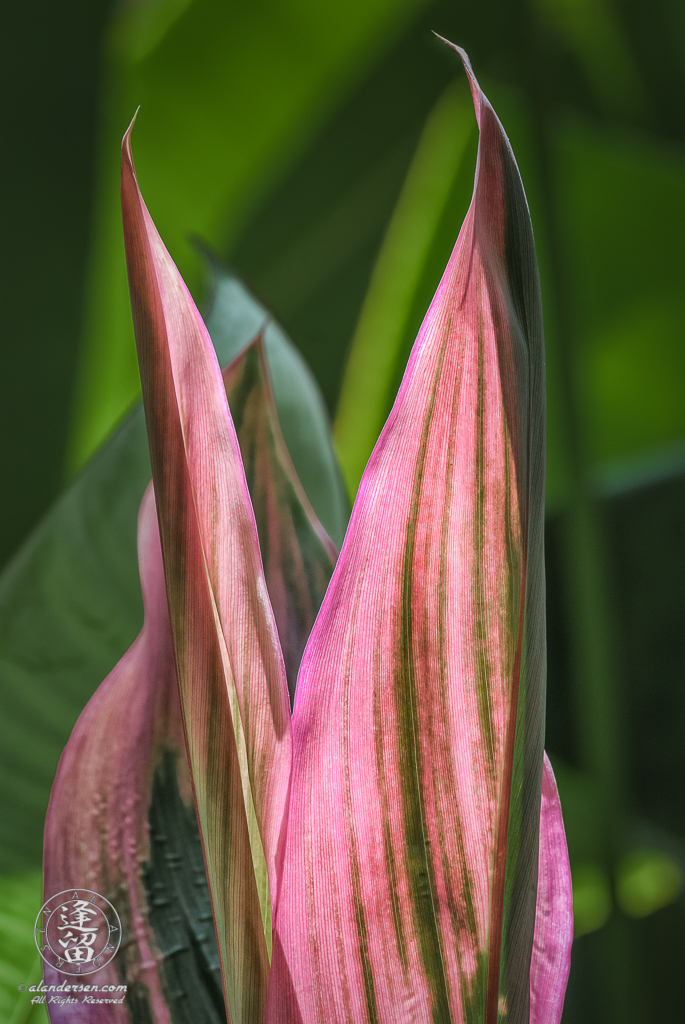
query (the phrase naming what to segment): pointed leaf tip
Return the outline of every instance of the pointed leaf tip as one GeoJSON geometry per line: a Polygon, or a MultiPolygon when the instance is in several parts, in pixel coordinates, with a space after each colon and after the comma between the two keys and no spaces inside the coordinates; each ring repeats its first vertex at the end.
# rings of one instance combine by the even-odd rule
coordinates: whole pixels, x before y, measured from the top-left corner
{"type": "Polygon", "coordinates": [[[213,280],[213,300],[205,322],[223,364],[236,356],[246,342],[262,330],[264,337],[265,352],[283,436],[303,487],[316,512],[318,518],[335,544],[340,548],[349,517],[349,508],[340,472],[334,452],[328,415],[318,384],[300,353],[264,308],[249,293],[236,277],[209,254],[213,280]]]}
{"type": "Polygon", "coordinates": [[[131,143],[131,136],[140,108],[140,104],[135,112],[131,121],[122,139],[122,153],[125,153],[129,163],[133,166],[131,143]]]}
{"type": "Polygon", "coordinates": [[[494,1024],[505,1014],[509,1024],[529,1024],[536,903],[545,688],[544,501],[545,400],[542,319],[533,235],[521,179],[501,125],[473,77],[471,86],[481,129],[474,196],[455,247],[417,339],[395,404],[362,478],[345,542],[302,662],[293,721],[293,773],[281,901],[279,905],[267,1013],[268,1024],[350,1019],[356,1022],[414,1019],[494,1024]]]}
{"type": "Polygon", "coordinates": [[[185,732],[210,885],[214,896],[229,1012],[233,1023],[261,1019],[269,965],[258,903],[257,880],[267,871],[272,913],[278,897],[280,873],[280,841],[288,795],[291,755],[290,710],[285,668],[260,556],[256,526],[223,380],[208,332],[146,209],[125,146],[122,151],[122,210],[130,291],[185,732]],[[226,951],[240,949],[240,957],[226,951]]]}
{"type": "Polygon", "coordinates": [[[457,53],[460,57],[468,77],[473,97],[477,121],[480,125],[481,103],[485,98],[474,73],[472,67],[469,57],[465,50],[461,47],[435,32],[433,34],[440,40],[457,53]]]}

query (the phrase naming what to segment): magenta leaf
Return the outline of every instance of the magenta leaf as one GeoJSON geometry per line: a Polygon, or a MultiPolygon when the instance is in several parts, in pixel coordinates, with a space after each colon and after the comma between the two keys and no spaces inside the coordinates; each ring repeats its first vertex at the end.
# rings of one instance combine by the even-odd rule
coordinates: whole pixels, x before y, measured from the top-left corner
{"type": "MultiPolygon", "coordinates": [[[[63,755],[51,802],[45,844],[45,894],[86,886],[109,896],[121,916],[126,936],[111,981],[124,981],[130,986],[122,1009],[89,1007],[87,1020],[129,1018],[135,1004],[156,1022],[169,1020],[179,999],[193,1018],[220,1022],[225,1019],[218,951],[187,763],[154,500],[150,488],[141,507],[139,532],[140,566],[147,613],[142,633],[87,706],[63,755]]],[[[336,553],[308,503],[285,448],[272,398],[260,337],[228,366],[222,374],[248,476],[261,547],[265,552],[267,582],[275,599],[277,625],[293,660],[300,656],[332,570],[336,553]]],[[[299,663],[292,663],[294,681],[299,663]]]]}
{"type": "Polygon", "coordinates": [[[270,920],[278,899],[291,761],[290,711],[285,669],[261,560],[255,521],[221,373],[206,329],[144,206],[134,174],[128,130],[122,148],[122,210],[135,333],[137,343],[184,732],[221,959],[227,1014],[232,1022],[261,1020],[269,968],[270,920]]]}
{"type": "Polygon", "coordinates": [[[301,658],[332,573],[338,553],[318,521],[297,476],[281,433],[264,354],[263,340],[261,335],[222,372],[255,514],[267,587],[278,630],[292,703],[301,658]]]}
{"type": "Polygon", "coordinates": [[[50,1004],[51,1020],[102,1022],[127,1020],[134,1005],[158,1024],[171,1022],[169,1003],[184,995],[179,976],[204,981],[192,995],[192,1006],[208,1003],[214,1011],[207,1019],[221,1022],[224,1018],[221,975],[207,887],[194,885],[193,873],[204,875],[186,755],[153,492],[150,486],[143,500],[139,520],[139,557],[145,609],[145,623],[137,640],[96,692],[81,715],[62,756],[51,795],[45,828],[44,889],[46,898],[69,889],[91,889],[113,902],[122,923],[121,947],[114,960],[95,974],[71,978],[45,965],[45,983],[92,983],[99,986],[125,984],[130,988],[121,1004],[100,1004],[50,1004]],[[165,875],[164,864],[170,858],[180,861],[184,845],[188,847],[184,872],[179,879],[177,870],[165,875]],[[161,917],[172,902],[177,916],[173,929],[165,928],[161,917]]]}
{"type": "Polygon", "coordinates": [[[267,1006],[267,1022],[459,1021],[486,1024],[529,1021],[538,862],[545,695],[545,615],[543,537],[545,443],[544,348],[538,275],[528,207],[515,160],[502,127],[460,50],[469,76],[481,135],[473,199],[450,261],[418,336],[396,403],[363,476],[343,549],[303,659],[293,717],[293,776],[281,900],[277,912],[267,1006]]]}
{"type": "MultiPolygon", "coordinates": [[[[64,754],[51,802],[46,835],[46,887],[97,886],[121,898],[127,950],[122,965],[155,1022],[176,1019],[173,962],[181,947],[166,948],[160,922],[178,855],[169,845],[168,823],[192,822],[192,791],[209,886],[205,960],[210,965],[213,915],[228,1019],[236,1024],[409,1021],[559,1024],[571,942],[570,874],[556,786],[543,750],[545,679],[544,562],[544,345],[535,249],[525,195],[507,137],[460,50],[470,79],[481,136],[473,200],[450,261],[419,334],[395,405],[364,474],[347,536],[300,665],[292,725],[287,692],[336,555],[301,490],[280,436],[259,339],[221,376],[206,330],[143,204],[133,169],[128,130],[122,152],[122,200],[129,276],[157,504],[157,534],[149,495],[140,516],[140,551],[147,620],[140,638],[89,703],[64,754]],[[229,389],[238,434],[225,399],[229,389]]],[[[124,1020],[136,1007],[88,1012],[83,1019],[124,1020]]],[[[199,992],[222,1015],[214,962],[214,987],[199,992]]]]}
{"type": "Polygon", "coordinates": [[[560,803],[553,771],[545,753],[543,767],[541,802],[539,859],[536,916],[532,960],[530,973],[531,993],[530,1024],[560,1024],[566,986],[570,967],[571,947],[573,939],[573,898],[570,867],[560,803]]]}

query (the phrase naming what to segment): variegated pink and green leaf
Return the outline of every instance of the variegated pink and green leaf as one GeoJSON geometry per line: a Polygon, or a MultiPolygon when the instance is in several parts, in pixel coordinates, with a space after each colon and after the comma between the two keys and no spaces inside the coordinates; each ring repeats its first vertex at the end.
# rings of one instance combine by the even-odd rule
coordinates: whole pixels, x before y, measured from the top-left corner
{"type": "MultiPolygon", "coordinates": [[[[46,898],[70,888],[88,888],[106,896],[115,906],[122,923],[122,944],[116,958],[94,976],[79,980],[100,985],[129,984],[131,1003],[78,1007],[85,1020],[101,1022],[127,1021],[135,1007],[156,1022],[170,1022],[175,1016],[171,1007],[175,999],[184,999],[184,982],[204,979],[203,990],[196,995],[207,1022],[224,1020],[221,972],[187,765],[153,491],[149,486],[141,506],[138,537],[139,560],[146,618],[140,636],[96,692],[79,718],[61,758],[47,813],[44,848],[44,889],[46,898]]],[[[52,1022],[74,1020],[73,1005],[50,1004],[52,1022]]],[[[65,977],[46,964],[46,983],[64,983],[65,977]]]]}
{"type": "Polygon", "coordinates": [[[543,882],[542,908],[552,905],[543,887],[553,877],[564,884],[555,898],[570,908],[568,873],[554,874],[546,860],[560,856],[560,838],[549,823],[547,790],[539,844],[545,701],[545,610],[543,540],[545,444],[544,347],[538,275],[532,229],[519,171],[503,129],[460,50],[469,76],[481,135],[473,200],[450,261],[418,336],[396,403],[364,473],[340,558],[302,661],[293,718],[293,771],[283,881],[277,913],[266,1020],[268,1024],[413,1021],[491,1024],[531,1020],[531,991],[536,1024],[557,1024],[561,1004],[539,997],[541,978],[565,975],[571,938],[568,914],[546,948],[547,964],[532,971],[538,878],[543,882]]]}
{"type": "Polygon", "coordinates": [[[331,576],[338,552],[319,523],[299,481],[282,436],[272,395],[261,335],[222,372],[255,515],[268,592],[278,629],[292,705],[300,661],[331,576]]]}
{"type": "Polygon", "coordinates": [[[251,503],[219,366],[207,331],[183,282],[160,239],[138,189],[131,156],[129,128],[122,149],[122,203],[127,264],[174,645],[189,760],[222,961],[228,1014],[232,1022],[261,1020],[270,961],[260,915],[258,889],[267,879],[272,913],[278,900],[282,838],[286,819],[292,749],[288,689],[276,625],[268,597],[251,503]]]}
{"type": "MultiPolygon", "coordinates": [[[[141,635],[88,704],[63,755],[51,801],[45,837],[45,891],[49,894],[84,885],[108,895],[121,915],[125,938],[120,955],[97,979],[97,983],[128,983],[129,991],[123,1006],[91,1006],[88,1020],[107,1021],[135,1019],[136,1011],[157,1022],[182,1020],[221,1022],[225,1017],[219,956],[187,762],[154,499],[150,487],[140,508],[139,557],[145,604],[145,623],[141,635]]],[[[292,660],[303,649],[333,567],[336,552],[309,506],[285,448],[273,403],[260,337],[223,371],[226,392],[234,416],[266,565],[267,584],[273,591],[278,629],[292,660]]],[[[53,1020],[73,1018],[73,1007],[52,1008],[53,1020]]],[[[270,947],[270,908],[259,907],[268,930],[265,939],[270,947]]]]}

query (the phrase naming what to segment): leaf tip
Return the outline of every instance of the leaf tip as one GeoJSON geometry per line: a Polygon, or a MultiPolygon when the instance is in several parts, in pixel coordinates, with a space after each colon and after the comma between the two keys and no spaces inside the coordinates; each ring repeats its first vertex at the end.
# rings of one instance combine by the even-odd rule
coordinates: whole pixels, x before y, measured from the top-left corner
{"type": "Polygon", "coordinates": [[[478,121],[480,124],[480,111],[482,95],[482,91],[473,71],[469,56],[463,48],[452,42],[433,30],[433,33],[437,38],[455,51],[460,57],[468,77],[472,93],[478,121]]]}
{"type": "Polygon", "coordinates": [[[122,171],[125,166],[135,177],[131,145],[131,136],[140,108],[140,104],[135,112],[131,121],[122,139],[122,171]]]}

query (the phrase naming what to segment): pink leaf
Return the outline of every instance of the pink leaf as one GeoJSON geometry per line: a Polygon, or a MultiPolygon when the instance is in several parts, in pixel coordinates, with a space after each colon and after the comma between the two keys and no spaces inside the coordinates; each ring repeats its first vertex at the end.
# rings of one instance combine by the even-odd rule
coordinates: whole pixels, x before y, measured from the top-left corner
{"type": "Polygon", "coordinates": [[[302,655],[330,579],[337,556],[337,551],[316,517],[297,476],[282,436],[271,388],[261,334],[222,373],[237,434],[256,521],[269,596],[274,613],[284,659],[291,701],[294,697],[296,681],[302,655]]]}
{"type": "Polygon", "coordinates": [[[543,767],[540,825],[540,842],[537,899],[533,952],[530,974],[531,998],[530,1024],[559,1024],[563,1008],[565,990],[569,972],[573,937],[573,900],[571,875],[560,803],[553,771],[545,753],[543,767]]]}
{"type": "Polygon", "coordinates": [[[542,317],[533,235],[521,180],[508,140],[463,54],[481,132],[474,197],[450,261],[418,336],[396,403],[364,473],[345,543],[303,659],[293,717],[293,778],[281,897],[277,911],[266,1015],[269,1024],[404,1021],[528,1022],[537,874],[545,693],[545,614],[543,549],[545,404],[542,317]]]}
{"type": "MultiPolygon", "coordinates": [[[[129,1019],[133,1005],[158,1024],[172,1020],[175,1000],[181,999],[191,1015],[221,1021],[223,1012],[219,958],[187,763],[154,497],[150,487],[142,503],[139,528],[140,563],[146,613],[142,634],[93,697],[78,722],[62,758],[48,813],[45,849],[45,896],[85,886],[106,895],[121,915],[127,937],[115,962],[130,987],[122,1006],[92,1003],[77,1010],[85,1021],[129,1019]]],[[[255,340],[222,373],[235,424],[255,510],[261,549],[266,552],[267,578],[280,634],[290,656],[294,683],[301,653],[332,571],[336,553],[309,505],[284,446],[271,391],[260,337],[255,340]]],[[[244,878],[238,876],[234,907],[255,892],[248,840],[245,836],[244,878]]],[[[55,1005],[52,1019],[74,1019],[75,1007],[55,1005]]],[[[91,981],[121,982],[113,966],[91,981]]],[[[231,968],[244,969],[240,948],[232,945],[231,968]]],[[[255,901],[250,916],[260,925],[260,905],[255,901]]],[[[236,791],[237,815],[242,811],[243,793],[236,791]]],[[[65,979],[47,968],[56,984],[65,979]]],[[[234,858],[236,851],[229,846],[225,857],[234,858]]]]}
{"type": "Polygon", "coordinates": [[[286,675],[260,557],[255,522],[222,378],[209,337],[187,290],[160,239],[139,192],[132,163],[129,128],[122,147],[122,205],[129,280],[183,718],[192,777],[223,964],[228,1014],[234,1023],[261,1019],[268,965],[263,932],[253,921],[254,893],[238,892],[233,882],[244,875],[242,863],[250,822],[256,819],[259,837],[250,831],[252,857],[259,878],[261,861],[265,861],[273,913],[278,897],[291,761],[291,724],[286,675]],[[236,810],[238,786],[243,789],[244,805],[236,810]]]}
{"type": "MultiPolygon", "coordinates": [[[[96,692],[77,722],[59,765],[46,820],[44,859],[44,889],[46,899],[68,889],[90,889],[110,900],[118,911],[123,927],[122,945],[114,961],[93,976],[68,977],[46,966],[46,983],[118,984],[125,978],[130,990],[122,1004],[85,1004],[79,996],[79,1006],[50,1004],[51,1021],[127,1022],[129,1008],[136,1003],[158,1024],[171,1024],[164,971],[165,950],[152,928],[144,876],[153,859],[149,822],[155,782],[162,780],[177,796],[176,832],[180,832],[184,817],[193,829],[195,818],[186,758],[153,492],[150,486],[143,500],[139,520],[139,558],[145,608],[145,624],[138,639],[96,692]]],[[[204,932],[212,938],[213,922],[184,919],[177,925],[177,936],[190,931],[199,946],[204,932]]],[[[221,987],[218,965],[210,956],[203,965],[208,975],[216,968],[214,982],[220,999],[221,987]]],[[[210,906],[192,907],[188,909],[206,913],[210,906]]],[[[174,849],[167,840],[165,853],[174,849]]]]}

